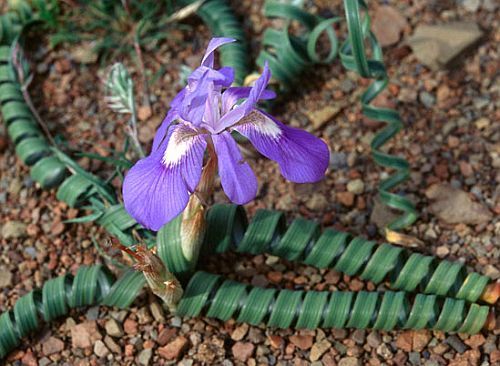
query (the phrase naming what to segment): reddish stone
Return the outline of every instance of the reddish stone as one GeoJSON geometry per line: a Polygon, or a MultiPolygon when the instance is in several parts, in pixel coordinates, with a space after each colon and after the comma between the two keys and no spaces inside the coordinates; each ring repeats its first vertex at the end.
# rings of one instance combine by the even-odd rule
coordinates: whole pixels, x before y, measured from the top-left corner
{"type": "Polygon", "coordinates": [[[160,346],[164,346],[165,345],[172,340],[173,340],[176,335],[176,331],[175,328],[165,328],[159,333],[157,341],[160,346]]]}
{"type": "Polygon", "coordinates": [[[64,348],[64,342],[59,339],[54,337],[50,337],[49,339],[42,344],[42,349],[45,356],[52,355],[52,354],[61,352],[64,348]]]}
{"type": "Polygon", "coordinates": [[[277,335],[269,335],[268,337],[271,347],[276,348],[281,348],[282,343],[283,345],[283,338],[277,335]]]}
{"type": "Polygon", "coordinates": [[[244,362],[246,362],[252,355],[254,351],[255,347],[252,343],[248,342],[237,342],[233,345],[232,350],[233,356],[238,360],[244,362]]]}
{"type": "Polygon", "coordinates": [[[355,197],[353,193],[349,192],[338,192],[336,196],[338,201],[343,205],[347,207],[352,207],[354,203],[354,199],[355,197]]]}
{"type": "Polygon", "coordinates": [[[136,321],[129,318],[125,320],[124,325],[124,330],[127,334],[132,335],[133,335],[137,334],[138,330],[138,325],[136,321]]]}
{"type": "Polygon", "coordinates": [[[311,348],[313,343],[313,337],[310,335],[294,335],[289,338],[292,343],[299,348],[303,350],[307,350],[311,348]]]}
{"type": "Polygon", "coordinates": [[[186,349],[188,345],[188,339],[182,336],[180,336],[165,346],[158,349],[159,355],[166,359],[171,360],[179,359],[182,355],[186,349]]]}

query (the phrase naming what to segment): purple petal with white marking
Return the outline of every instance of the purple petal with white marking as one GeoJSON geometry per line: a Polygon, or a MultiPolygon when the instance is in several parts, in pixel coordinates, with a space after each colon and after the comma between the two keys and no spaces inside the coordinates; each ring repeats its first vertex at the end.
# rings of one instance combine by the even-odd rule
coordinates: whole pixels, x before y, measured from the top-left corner
{"type": "Polygon", "coordinates": [[[221,179],[221,184],[224,191],[231,201],[237,204],[244,204],[252,200],[256,195],[258,186],[256,177],[248,163],[244,161],[240,151],[236,143],[229,132],[225,131],[220,134],[212,135],[215,149],[218,159],[219,175],[221,179]]]}
{"type": "Polygon", "coordinates": [[[183,88],[173,99],[170,104],[170,109],[166,116],[162,122],[156,133],[153,141],[152,152],[156,151],[164,140],[166,139],[169,128],[173,121],[179,117],[179,111],[186,92],[186,88],[183,88]]]}
{"type": "Polygon", "coordinates": [[[189,126],[181,124],[171,127],[168,140],[160,145],[166,149],[159,148],[149,156],[138,161],[130,170],[125,177],[123,185],[123,193],[124,205],[127,212],[144,227],[156,231],[180,214],[187,205],[190,194],[194,191],[200,180],[204,153],[206,146],[205,138],[189,126]]]}
{"type": "Polygon", "coordinates": [[[280,168],[282,175],[288,180],[299,183],[307,183],[319,181],[323,178],[329,163],[329,151],[327,145],[320,139],[305,131],[287,126],[283,124],[264,112],[255,110],[242,120],[234,129],[249,139],[258,151],[268,158],[277,162],[280,168]]]}

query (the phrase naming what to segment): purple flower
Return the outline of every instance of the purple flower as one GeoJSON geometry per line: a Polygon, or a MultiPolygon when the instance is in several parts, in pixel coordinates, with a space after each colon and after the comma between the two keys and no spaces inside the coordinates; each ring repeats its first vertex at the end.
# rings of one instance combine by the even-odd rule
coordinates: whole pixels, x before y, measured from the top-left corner
{"type": "Polygon", "coordinates": [[[291,181],[300,183],[315,182],[323,178],[329,162],[329,152],[325,143],[318,138],[302,130],[286,126],[268,114],[256,108],[258,100],[275,98],[275,93],[266,89],[271,76],[267,63],[262,74],[251,87],[231,87],[234,77],[233,69],[229,68],[214,69],[214,52],[218,47],[235,40],[226,38],[213,38],[210,43],[201,64],[188,78],[188,85],[173,99],[170,110],[154,138],[151,155],[138,161],[126,175],[123,186],[123,194],[125,207],[129,214],[146,228],[157,230],[181,213],[187,205],[190,196],[197,189],[204,167],[205,150],[215,152],[222,188],[231,201],[238,204],[244,204],[255,198],[257,191],[257,180],[249,164],[245,162],[231,132],[236,131],[247,138],[262,155],[277,162],[284,177],[291,181]]]}

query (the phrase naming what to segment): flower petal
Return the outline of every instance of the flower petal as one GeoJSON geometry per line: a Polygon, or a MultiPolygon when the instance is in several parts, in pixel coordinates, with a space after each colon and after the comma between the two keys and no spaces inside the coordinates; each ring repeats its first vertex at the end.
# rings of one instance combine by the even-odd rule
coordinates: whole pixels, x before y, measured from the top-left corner
{"type": "Polygon", "coordinates": [[[219,174],[221,180],[221,184],[224,191],[231,201],[238,204],[244,204],[255,198],[257,191],[257,179],[249,164],[243,160],[241,153],[236,143],[229,132],[225,131],[220,134],[212,135],[215,149],[218,158],[219,174]]]}
{"type": "Polygon", "coordinates": [[[320,139],[305,131],[287,126],[283,124],[264,112],[259,110],[255,110],[243,119],[234,129],[249,139],[258,151],[266,157],[275,161],[279,164],[282,175],[287,179],[294,182],[301,183],[315,182],[322,179],[329,164],[329,151],[327,145],[320,139]]]}
{"type": "Polygon", "coordinates": [[[180,124],[171,127],[168,141],[161,146],[166,146],[166,150],[158,149],[149,156],[138,161],[126,175],[123,185],[123,196],[125,208],[130,215],[146,228],[157,231],[165,224],[180,214],[187,204],[190,194],[196,187],[200,179],[206,142],[203,136],[195,134],[195,130],[185,125],[180,124]]]}
{"type": "Polygon", "coordinates": [[[166,116],[160,125],[156,133],[153,141],[152,152],[156,151],[160,146],[162,142],[166,139],[169,128],[173,121],[179,117],[179,110],[181,106],[186,92],[186,88],[183,88],[173,99],[170,104],[170,109],[166,116]]]}
{"type": "Polygon", "coordinates": [[[216,37],[211,39],[207,47],[207,49],[204,55],[202,60],[201,65],[213,68],[214,62],[214,53],[216,49],[225,44],[229,43],[236,42],[236,39],[223,37],[216,37]]]}
{"type": "MultiPolygon", "coordinates": [[[[248,98],[252,89],[252,87],[230,87],[223,92],[222,97],[222,114],[229,112],[233,106],[237,103],[239,99],[248,98]]],[[[274,91],[265,89],[259,98],[262,100],[267,100],[276,98],[276,93],[274,91]]]]}
{"type": "Polygon", "coordinates": [[[247,99],[243,103],[224,114],[220,120],[217,127],[216,132],[220,132],[229,127],[233,125],[239,121],[252,111],[260,98],[261,100],[263,95],[269,82],[271,75],[269,67],[266,61],[262,75],[256,80],[250,91],[247,99]]]}

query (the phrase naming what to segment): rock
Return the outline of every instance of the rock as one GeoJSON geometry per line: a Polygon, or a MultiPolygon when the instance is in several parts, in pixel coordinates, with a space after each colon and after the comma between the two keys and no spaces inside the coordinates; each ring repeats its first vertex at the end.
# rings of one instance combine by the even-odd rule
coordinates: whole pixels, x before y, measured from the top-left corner
{"type": "Polygon", "coordinates": [[[0,288],[4,288],[12,286],[13,274],[5,267],[0,267],[0,288]]]}
{"type": "Polygon", "coordinates": [[[355,197],[353,193],[351,192],[338,192],[336,195],[337,200],[343,205],[347,207],[352,207],[354,203],[354,199],[355,197]]]}
{"type": "Polygon", "coordinates": [[[337,170],[345,168],[348,166],[347,160],[347,156],[345,153],[341,152],[334,152],[330,154],[330,168],[334,170],[337,170]]]}
{"type": "Polygon", "coordinates": [[[137,111],[137,114],[140,121],[144,121],[148,120],[151,116],[152,115],[152,111],[150,106],[140,106],[137,111]]]}
{"type": "Polygon", "coordinates": [[[356,179],[349,181],[347,185],[347,190],[352,193],[356,195],[362,194],[364,190],[364,182],[360,179],[356,179]]]}
{"type": "MultiPolygon", "coordinates": [[[[490,264],[484,267],[484,275],[485,275],[493,279],[494,280],[496,280],[500,278],[500,270],[497,269],[494,265],[490,264]]],[[[0,276],[1,278],[1,273],[0,276]]]]}
{"type": "Polygon", "coordinates": [[[17,221],[7,221],[3,226],[1,231],[3,239],[11,239],[23,237],[27,235],[26,229],[27,225],[21,222],[17,221]]]}
{"type": "Polygon", "coordinates": [[[382,340],[378,332],[377,331],[373,331],[371,332],[370,332],[367,338],[367,342],[369,346],[373,348],[377,348],[382,342],[382,340]]]}
{"type": "Polygon", "coordinates": [[[486,128],[490,125],[490,121],[489,119],[485,117],[482,117],[478,119],[474,122],[475,127],[481,130],[486,128]]]}
{"type": "Polygon", "coordinates": [[[176,330],[173,328],[164,328],[159,334],[157,340],[157,341],[160,346],[164,346],[165,345],[173,339],[176,335],[176,330]]]}
{"type": "Polygon", "coordinates": [[[479,203],[472,201],[468,194],[461,190],[454,188],[447,184],[434,184],[425,191],[426,197],[435,202],[429,206],[429,211],[435,215],[441,220],[450,224],[471,224],[475,225],[489,222],[493,216],[488,209],[479,203]]]}
{"type": "Polygon", "coordinates": [[[340,359],[338,363],[338,366],[360,366],[362,365],[361,360],[355,357],[345,357],[341,359],[340,359]]]}
{"type": "Polygon", "coordinates": [[[123,328],[121,324],[116,320],[112,318],[105,323],[105,329],[107,334],[113,337],[117,337],[118,338],[123,336],[124,334],[123,328]]]}
{"type": "Polygon", "coordinates": [[[158,349],[159,355],[168,360],[175,360],[180,358],[188,346],[188,339],[182,336],[179,336],[171,342],[165,346],[158,349]]]}
{"type": "Polygon", "coordinates": [[[271,347],[277,349],[281,348],[283,341],[282,337],[277,335],[269,335],[268,337],[271,347]]]}
{"type": "Polygon", "coordinates": [[[312,211],[322,211],[328,207],[328,202],[326,198],[323,194],[319,193],[313,193],[313,194],[305,203],[306,207],[312,211]]]}
{"type": "Polygon", "coordinates": [[[351,336],[351,339],[355,341],[357,344],[361,345],[365,343],[366,335],[366,331],[361,329],[356,329],[351,336]]]}
{"type": "Polygon", "coordinates": [[[450,249],[445,245],[441,245],[443,246],[439,246],[436,250],[436,254],[439,258],[443,258],[447,256],[450,252],[450,249]]]}
{"type": "Polygon", "coordinates": [[[486,341],[485,337],[481,334],[475,334],[477,335],[472,335],[469,339],[465,340],[465,344],[472,348],[478,348],[483,345],[486,341]]]}
{"type": "Polygon", "coordinates": [[[309,359],[313,362],[319,360],[324,353],[331,348],[332,344],[325,339],[324,339],[319,342],[315,343],[314,343],[311,349],[309,359]]]}
{"type": "Polygon", "coordinates": [[[418,25],[413,35],[408,42],[418,60],[433,69],[437,69],[442,68],[448,65],[459,56],[464,51],[479,40],[482,35],[482,33],[476,23],[470,22],[452,22],[447,24],[435,25],[418,25]]]}
{"type": "Polygon", "coordinates": [[[313,336],[309,335],[294,335],[289,338],[289,339],[295,346],[303,350],[307,350],[310,349],[313,343],[313,336]]]}
{"type": "Polygon", "coordinates": [[[104,343],[100,340],[98,340],[94,345],[94,354],[100,358],[103,358],[107,356],[110,352],[104,343]]]}
{"type": "Polygon", "coordinates": [[[246,362],[253,354],[255,348],[254,344],[253,344],[249,342],[236,342],[232,347],[232,353],[235,359],[240,360],[238,361],[246,362]]]}
{"type": "Polygon", "coordinates": [[[435,103],[435,97],[431,94],[429,92],[423,91],[419,93],[419,99],[422,104],[427,108],[432,108],[435,103]]]}
{"type": "MultiPolygon", "coordinates": [[[[46,359],[49,360],[45,357],[43,357],[40,361],[40,363],[39,363],[31,351],[27,351],[24,355],[21,360],[22,365],[25,366],[37,366],[41,365],[42,361],[42,360],[46,359]]],[[[49,362],[50,364],[50,359],[49,362]]]]}
{"type": "Polygon", "coordinates": [[[99,316],[99,306],[95,306],[88,309],[85,315],[88,321],[89,320],[97,320],[99,316]]]}
{"type": "Polygon", "coordinates": [[[108,349],[110,349],[113,353],[117,354],[121,354],[122,351],[120,345],[117,344],[110,336],[106,335],[104,338],[104,342],[108,349]]]}
{"type": "Polygon", "coordinates": [[[476,12],[479,8],[481,4],[481,0],[465,0],[461,2],[462,5],[465,9],[466,10],[470,12],[476,12]]]}
{"type": "Polygon", "coordinates": [[[425,330],[421,330],[417,331],[413,331],[413,341],[412,350],[418,352],[422,352],[427,345],[430,341],[432,337],[429,331],[425,330]]]}
{"type": "Polygon", "coordinates": [[[244,323],[236,328],[232,333],[231,335],[231,339],[235,341],[239,341],[243,339],[247,333],[249,328],[248,324],[244,323]]]}
{"type": "Polygon", "coordinates": [[[137,334],[138,330],[138,325],[136,321],[132,319],[128,318],[127,318],[124,323],[124,329],[125,333],[130,334],[128,335],[133,335],[137,334]]]}
{"type": "Polygon", "coordinates": [[[321,128],[324,124],[328,122],[334,117],[341,111],[341,107],[338,105],[328,105],[318,110],[308,111],[304,112],[312,123],[314,129],[316,130],[321,128]]]}
{"type": "Polygon", "coordinates": [[[64,348],[64,342],[59,339],[54,337],[50,337],[47,341],[43,342],[42,347],[43,354],[46,356],[52,355],[52,354],[61,352],[64,348]]]}
{"type": "Polygon", "coordinates": [[[388,360],[393,358],[393,354],[388,346],[389,345],[382,343],[376,350],[377,354],[381,356],[385,359],[388,360]]]}
{"type": "Polygon", "coordinates": [[[141,307],[137,312],[136,314],[138,319],[138,323],[142,325],[145,324],[151,323],[153,320],[153,318],[151,316],[147,307],[141,307]]]}
{"type": "Polygon", "coordinates": [[[98,340],[102,340],[102,335],[100,334],[95,321],[88,321],[83,323],[75,325],[71,329],[72,344],[73,348],[85,348],[90,347],[98,340]]]}
{"type": "Polygon", "coordinates": [[[467,346],[455,335],[451,335],[445,339],[445,342],[449,345],[457,352],[461,354],[464,353],[467,348],[467,346]]]}
{"type": "Polygon", "coordinates": [[[165,323],[166,319],[165,320],[164,312],[162,307],[159,303],[155,301],[150,306],[150,310],[153,317],[157,322],[161,323],[165,323]]]}
{"type": "Polygon", "coordinates": [[[137,357],[137,363],[142,366],[148,366],[150,362],[152,357],[153,351],[150,347],[149,349],[145,349],[140,352],[137,357]]]}
{"type": "Polygon", "coordinates": [[[426,331],[406,331],[401,333],[397,336],[396,343],[396,347],[406,352],[416,351],[421,352],[429,342],[431,338],[430,332],[426,331]]]}
{"type": "Polygon", "coordinates": [[[398,218],[398,214],[382,203],[378,197],[374,197],[374,206],[370,218],[370,222],[374,223],[379,229],[383,229],[390,223],[398,218]]]}
{"type": "Polygon", "coordinates": [[[400,40],[401,34],[406,27],[408,27],[408,23],[406,19],[396,8],[389,6],[378,6],[374,13],[371,28],[380,44],[383,47],[392,45],[396,43],[400,40]]]}

